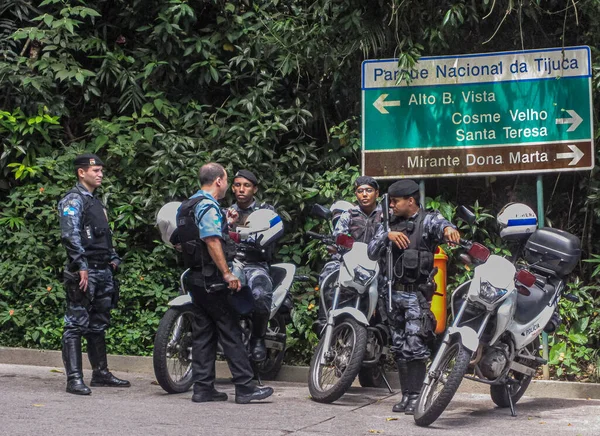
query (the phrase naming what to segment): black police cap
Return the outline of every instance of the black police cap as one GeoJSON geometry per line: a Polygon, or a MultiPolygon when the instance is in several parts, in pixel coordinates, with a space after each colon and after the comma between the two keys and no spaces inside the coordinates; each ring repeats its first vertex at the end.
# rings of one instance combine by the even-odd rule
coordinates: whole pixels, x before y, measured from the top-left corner
{"type": "Polygon", "coordinates": [[[388,193],[390,197],[405,197],[413,195],[419,191],[419,185],[415,181],[407,179],[403,179],[393,183],[388,189],[388,193]]]}
{"type": "Polygon", "coordinates": [[[354,185],[355,189],[363,185],[367,185],[379,190],[379,186],[377,181],[373,178],[369,176],[363,176],[359,177],[355,180],[354,185]]]}
{"type": "Polygon", "coordinates": [[[254,185],[258,185],[258,180],[254,174],[251,171],[247,170],[239,170],[235,175],[233,180],[234,180],[239,177],[245,178],[246,179],[253,183],[254,185]]]}
{"type": "Polygon", "coordinates": [[[90,166],[104,166],[104,162],[95,154],[87,153],[89,154],[82,154],[77,156],[74,160],[74,167],[78,168],[90,166]]]}

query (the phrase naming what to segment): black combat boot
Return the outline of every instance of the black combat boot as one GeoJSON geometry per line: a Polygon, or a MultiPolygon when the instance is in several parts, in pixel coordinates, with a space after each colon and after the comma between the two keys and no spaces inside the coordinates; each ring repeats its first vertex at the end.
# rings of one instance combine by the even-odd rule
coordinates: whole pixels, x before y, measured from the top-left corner
{"type": "Polygon", "coordinates": [[[253,362],[261,362],[266,359],[267,351],[265,343],[265,337],[267,330],[269,319],[269,314],[260,314],[254,313],[252,321],[253,328],[252,331],[252,336],[250,342],[250,350],[253,362]]]}
{"type": "Polygon", "coordinates": [[[265,399],[272,395],[274,391],[271,387],[262,387],[260,388],[252,384],[248,385],[236,385],[236,393],[235,402],[238,404],[246,404],[252,401],[256,401],[265,399]]]}
{"type": "Polygon", "coordinates": [[[89,360],[93,370],[91,384],[92,387],[130,387],[131,385],[129,381],[120,379],[116,377],[108,370],[107,363],[107,358],[104,334],[91,334],[86,335],[89,360]]]}
{"type": "Polygon", "coordinates": [[[228,401],[228,396],[226,393],[217,391],[213,386],[209,388],[195,384],[194,384],[192,400],[194,402],[200,403],[203,402],[224,401],[228,401]]]}
{"type": "Polygon", "coordinates": [[[78,395],[87,395],[91,394],[91,390],[85,384],[83,381],[82,362],[81,343],[81,339],[77,337],[73,338],[63,339],[62,355],[67,377],[67,381],[66,392],[78,395]]]}
{"type": "Polygon", "coordinates": [[[410,415],[414,415],[426,373],[426,360],[415,360],[407,362],[408,371],[409,389],[408,402],[405,409],[405,414],[410,415]]]}
{"type": "Polygon", "coordinates": [[[400,402],[394,405],[392,411],[398,413],[405,412],[406,407],[408,403],[409,393],[408,371],[407,362],[404,360],[398,360],[397,364],[399,375],[400,385],[402,393],[402,398],[400,402]]]}

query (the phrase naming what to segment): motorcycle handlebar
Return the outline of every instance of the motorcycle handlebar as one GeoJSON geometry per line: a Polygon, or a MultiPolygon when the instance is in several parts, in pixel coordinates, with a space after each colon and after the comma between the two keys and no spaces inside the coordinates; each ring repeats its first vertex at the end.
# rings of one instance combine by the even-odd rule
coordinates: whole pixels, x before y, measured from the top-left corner
{"type": "Polygon", "coordinates": [[[307,231],[306,234],[306,235],[312,239],[316,239],[322,241],[327,241],[331,239],[331,237],[327,235],[319,234],[311,231],[307,231]]]}

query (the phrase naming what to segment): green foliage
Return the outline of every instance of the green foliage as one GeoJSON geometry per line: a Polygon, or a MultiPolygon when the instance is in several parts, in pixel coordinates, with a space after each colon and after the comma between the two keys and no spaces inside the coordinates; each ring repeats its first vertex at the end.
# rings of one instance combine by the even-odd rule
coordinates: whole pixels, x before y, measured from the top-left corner
{"type": "MultiPolygon", "coordinates": [[[[173,254],[159,243],[154,221],[157,210],[167,201],[186,198],[197,189],[197,168],[211,159],[221,163],[231,172],[246,167],[260,176],[259,198],[275,205],[285,221],[286,235],[278,257],[296,263],[312,282],[295,286],[293,293],[297,309],[290,330],[290,359],[306,362],[317,339],[310,329],[318,304],[317,275],[328,256],[321,244],[303,238],[306,230],[328,231],[327,225],[308,217],[307,210],[313,203],[330,204],[341,197],[352,201],[352,181],[360,172],[360,64],[366,58],[399,57],[399,66],[408,72],[421,56],[585,44],[593,48],[593,93],[600,98],[600,71],[597,48],[600,44],[600,4],[597,0],[585,2],[443,1],[272,1],[258,2],[134,0],[115,4],[99,0],[44,0],[5,0],[0,7],[0,322],[0,344],[47,348],[59,348],[64,298],[60,277],[65,255],[60,243],[56,204],[74,182],[71,160],[83,151],[98,152],[108,165],[100,196],[108,206],[118,251],[126,258],[121,276],[123,297],[109,334],[111,352],[151,354],[152,337],[169,296],[174,296],[179,269],[173,254]]],[[[532,183],[526,176],[476,183],[445,179],[444,183],[427,181],[428,204],[453,220],[457,203],[472,204],[478,217],[475,226],[459,225],[465,236],[485,244],[501,255],[510,253],[497,237],[493,215],[508,201],[534,202],[532,183]]],[[[589,282],[579,288],[591,308],[600,298],[592,284],[597,282],[599,245],[593,231],[600,218],[600,187],[595,172],[592,176],[573,174],[547,182],[547,222],[581,236],[588,263],[582,264],[579,274],[589,282]]],[[[576,357],[576,365],[562,366],[570,375],[586,361],[582,347],[598,347],[594,312],[575,311],[572,323],[587,317],[588,344],[580,336],[556,335],[576,357]]],[[[450,289],[468,278],[469,271],[455,261],[454,249],[445,247],[450,255],[450,289]]]]}

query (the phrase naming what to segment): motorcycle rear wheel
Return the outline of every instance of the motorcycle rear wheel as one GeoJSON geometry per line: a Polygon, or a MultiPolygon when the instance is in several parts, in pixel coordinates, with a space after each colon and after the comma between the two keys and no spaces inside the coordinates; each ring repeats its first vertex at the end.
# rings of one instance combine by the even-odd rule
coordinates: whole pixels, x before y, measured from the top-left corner
{"type": "MultiPolygon", "coordinates": [[[[262,380],[274,380],[282,367],[286,349],[286,344],[285,342],[283,350],[271,349],[267,349],[267,356],[266,360],[258,365],[258,371],[262,380]]],[[[277,313],[269,322],[269,329],[272,331],[285,334],[286,332],[286,318],[282,313],[277,313]]]]}
{"type": "MultiPolygon", "coordinates": [[[[513,405],[517,403],[526,391],[532,379],[532,377],[522,373],[511,371],[508,374],[519,383],[510,385],[510,394],[512,399],[513,405]]],[[[504,408],[510,407],[510,401],[504,384],[500,385],[490,385],[490,393],[492,401],[499,407],[504,408]]],[[[527,347],[533,355],[539,348],[539,337],[530,344],[527,347]]],[[[519,363],[526,364],[525,360],[519,363]]]]}
{"type": "Polygon", "coordinates": [[[309,372],[309,390],[313,400],[322,403],[330,403],[336,401],[348,390],[361,368],[366,349],[367,339],[367,329],[351,318],[346,318],[334,327],[331,338],[330,352],[334,355],[332,359],[325,364],[321,364],[321,357],[323,353],[325,334],[321,340],[311,361],[309,372]]]}
{"type": "Polygon", "coordinates": [[[436,373],[436,377],[430,377],[427,385],[424,384],[417,405],[414,416],[415,423],[419,426],[428,426],[434,422],[444,411],[452,399],[461,384],[462,380],[468,369],[472,353],[462,346],[461,342],[455,342],[449,344],[444,352],[436,373]]]}
{"type": "Polygon", "coordinates": [[[362,387],[370,387],[379,388],[385,386],[381,367],[378,364],[377,366],[367,367],[362,367],[358,375],[359,382],[362,387]]]}
{"type": "Polygon", "coordinates": [[[159,384],[167,393],[173,394],[187,392],[193,384],[192,375],[192,360],[191,356],[192,336],[192,322],[194,313],[191,305],[170,307],[161,320],[155,338],[153,356],[154,373],[159,384]]]}

